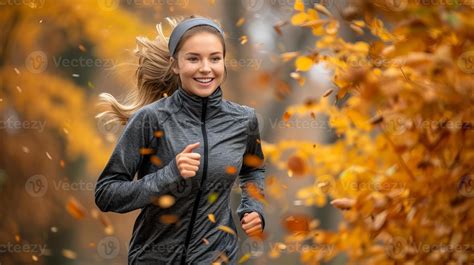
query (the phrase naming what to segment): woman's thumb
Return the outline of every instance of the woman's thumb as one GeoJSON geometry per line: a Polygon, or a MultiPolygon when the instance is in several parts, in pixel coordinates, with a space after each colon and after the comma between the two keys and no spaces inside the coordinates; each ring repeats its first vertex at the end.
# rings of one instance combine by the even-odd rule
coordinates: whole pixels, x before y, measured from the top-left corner
{"type": "Polygon", "coordinates": [[[191,144],[190,144],[186,146],[182,152],[183,153],[191,153],[193,150],[194,149],[199,146],[200,142],[195,143],[191,144]]]}

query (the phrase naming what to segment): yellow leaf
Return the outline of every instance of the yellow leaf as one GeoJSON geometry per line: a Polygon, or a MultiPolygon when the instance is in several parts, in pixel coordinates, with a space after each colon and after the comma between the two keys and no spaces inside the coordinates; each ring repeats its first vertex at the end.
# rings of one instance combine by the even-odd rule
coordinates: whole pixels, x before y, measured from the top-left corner
{"type": "Polygon", "coordinates": [[[247,253],[245,254],[239,259],[238,264],[240,264],[244,263],[250,259],[251,255],[251,253],[247,253]]]}
{"type": "Polygon", "coordinates": [[[297,71],[307,71],[311,68],[313,64],[313,60],[310,58],[306,56],[301,56],[297,58],[295,62],[296,70],[297,71]]]}
{"type": "Polygon", "coordinates": [[[304,12],[305,7],[303,1],[301,0],[296,0],[294,5],[294,9],[298,11],[304,12]]]}
{"type": "Polygon", "coordinates": [[[230,234],[235,235],[236,235],[235,231],[231,228],[227,226],[221,225],[217,227],[219,228],[218,229],[230,234]]]}
{"type": "Polygon", "coordinates": [[[310,16],[307,14],[303,12],[300,12],[300,13],[293,15],[291,19],[291,23],[294,25],[300,25],[304,23],[305,22],[310,19],[310,16]]]}
{"type": "Polygon", "coordinates": [[[214,214],[208,214],[208,217],[211,222],[214,223],[216,222],[214,214]]]}

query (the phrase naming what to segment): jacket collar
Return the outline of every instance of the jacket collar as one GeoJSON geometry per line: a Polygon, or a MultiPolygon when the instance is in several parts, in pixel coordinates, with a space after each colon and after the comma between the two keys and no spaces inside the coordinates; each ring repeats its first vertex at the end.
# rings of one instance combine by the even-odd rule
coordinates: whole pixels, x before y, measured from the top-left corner
{"type": "Polygon", "coordinates": [[[206,106],[205,111],[205,121],[214,116],[220,109],[222,101],[222,89],[219,85],[216,89],[212,94],[207,97],[201,97],[190,93],[184,90],[180,85],[173,95],[174,95],[177,103],[181,109],[194,119],[201,121],[203,113],[203,106],[206,106]]]}

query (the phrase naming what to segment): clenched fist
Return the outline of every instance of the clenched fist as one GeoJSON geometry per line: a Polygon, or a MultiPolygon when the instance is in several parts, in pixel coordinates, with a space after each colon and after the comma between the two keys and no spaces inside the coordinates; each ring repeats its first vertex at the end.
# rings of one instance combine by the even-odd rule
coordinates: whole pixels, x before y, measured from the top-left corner
{"type": "Polygon", "coordinates": [[[263,232],[262,221],[259,214],[255,211],[250,213],[245,213],[244,216],[241,221],[242,228],[249,237],[254,236],[258,236],[263,232]]]}
{"type": "Polygon", "coordinates": [[[189,178],[194,177],[199,168],[201,155],[198,153],[192,153],[193,149],[197,148],[200,144],[199,142],[196,143],[187,145],[182,152],[177,155],[176,158],[176,164],[181,176],[186,179],[189,178]]]}

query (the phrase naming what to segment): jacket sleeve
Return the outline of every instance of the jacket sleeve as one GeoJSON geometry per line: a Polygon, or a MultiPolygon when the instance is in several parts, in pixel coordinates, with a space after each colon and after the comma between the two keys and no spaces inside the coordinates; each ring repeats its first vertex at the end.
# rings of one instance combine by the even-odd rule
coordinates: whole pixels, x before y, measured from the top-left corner
{"type": "Polygon", "coordinates": [[[240,187],[242,192],[241,198],[241,202],[237,210],[240,221],[242,219],[245,213],[249,213],[254,211],[258,213],[262,221],[262,227],[264,230],[265,224],[263,205],[261,201],[264,196],[264,182],[265,174],[264,155],[261,147],[260,140],[259,126],[255,111],[256,110],[252,109],[247,133],[247,145],[244,157],[244,162],[240,171],[240,187]],[[246,165],[245,160],[245,156],[249,156],[248,155],[257,157],[262,162],[258,165],[246,165]]]}
{"type": "Polygon", "coordinates": [[[155,172],[146,175],[137,181],[133,179],[142,162],[143,158],[140,152],[140,148],[147,148],[153,136],[152,128],[154,124],[152,124],[145,110],[139,110],[130,118],[112,153],[110,158],[99,178],[95,188],[95,202],[101,211],[105,212],[109,211],[121,213],[129,212],[144,207],[150,203],[154,196],[157,196],[166,191],[170,184],[176,181],[181,177],[174,158],[165,166],[155,172]]]}

